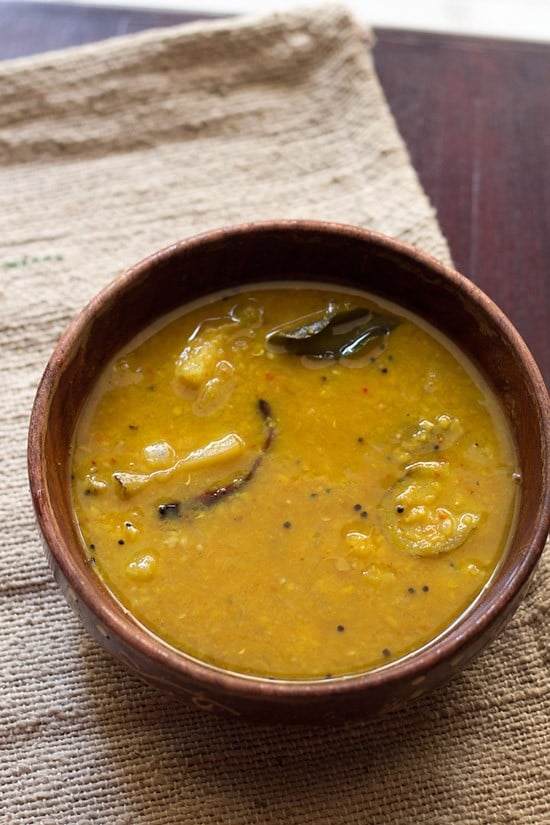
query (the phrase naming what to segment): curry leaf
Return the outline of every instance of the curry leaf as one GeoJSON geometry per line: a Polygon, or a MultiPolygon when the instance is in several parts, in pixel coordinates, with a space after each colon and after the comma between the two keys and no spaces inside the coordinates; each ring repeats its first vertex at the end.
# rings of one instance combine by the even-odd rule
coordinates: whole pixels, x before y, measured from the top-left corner
{"type": "Polygon", "coordinates": [[[308,316],[275,329],[268,333],[266,339],[269,346],[297,355],[305,355],[313,358],[332,360],[352,357],[358,354],[370,340],[389,334],[399,324],[399,319],[395,316],[376,313],[365,307],[347,307],[342,308],[330,303],[324,312],[308,316]]]}

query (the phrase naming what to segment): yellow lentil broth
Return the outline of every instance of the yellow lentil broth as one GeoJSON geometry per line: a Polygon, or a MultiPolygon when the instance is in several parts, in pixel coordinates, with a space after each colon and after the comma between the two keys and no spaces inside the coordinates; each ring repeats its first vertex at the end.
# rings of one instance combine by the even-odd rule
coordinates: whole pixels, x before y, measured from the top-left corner
{"type": "Polygon", "coordinates": [[[488,580],[504,550],[513,515],[515,498],[513,445],[499,407],[473,370],[438,336],[399,311],[402,321],[390,334],[368,344],[357,358],[317,362],[266,346],[266,333],[281,324],[325,307],[330,300],[376,307],[368,296],[319,287],[271,285],[222,296],[188,308],[136,341],[110,364],[88,400],[76,433],[72,473],[75,508],[88,556],[113,593],[144,625],[173,645],[205,661],[235,671],[282,678],[312,678],[370,669],[406,655],[437,636],[468,608],[488,580]]]}

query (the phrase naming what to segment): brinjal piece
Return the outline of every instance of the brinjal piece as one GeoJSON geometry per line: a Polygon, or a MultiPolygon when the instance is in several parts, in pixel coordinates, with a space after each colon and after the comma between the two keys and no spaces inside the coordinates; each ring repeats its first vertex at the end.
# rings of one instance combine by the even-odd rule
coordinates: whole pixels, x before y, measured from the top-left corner
{"type": "Polygon", "coordinates": [[[210,507],[222,499],[238,491],[250,481],[254,476],[271,445],[275,436],[275,424],[270,404],[264,399],[259,399],[257,403],[257,409],[264,425],[264,440],[261,451],[256,457],[247,473],[234,479],[227,484],[205,491],[197,496],[191,503],[191,508],[202,507],[210,507]]]}
{"type": "Polygon", "coordinates": [[[454,550],[462,545],[476,529],[481,519],[481,514],[463,509],[449,495],[449,485],[445,480],[451,472],[448,463],[426,461],[409,465],[404,476],[397,481],[385,494],[378,508],[380,519],[387,537],[395,548],[414,557],[434,557],[454,550]]]}
{"type": "Polygon", "coordinates": [[[220,485],[204,491],[186,501],[176,501],[160,504],[157,508],[157,512],[160,519],[177,519],[186,513],[190,513],[210,507],[227,497],[237,492],[249,482],[255,475],[266,453],[272,444],[275,437],[275,423],[270,404],[264,399],[259,399],[257,403],[257,410],[264,426],[264,439],[260,452],[256,455],[249,468],[244,474],[234,478],[226,484],[220,485]]]}

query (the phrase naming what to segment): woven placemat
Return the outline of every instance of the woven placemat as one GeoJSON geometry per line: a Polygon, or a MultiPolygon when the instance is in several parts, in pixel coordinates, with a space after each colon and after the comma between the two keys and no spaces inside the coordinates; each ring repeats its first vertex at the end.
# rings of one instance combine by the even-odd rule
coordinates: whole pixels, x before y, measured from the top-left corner
{"type": "Polygon", "coordinates": [[[35,527],[26,477],[26,430],[36,385],[55,342],[77,309],[123,268],[156,249],[197,231],[257,218],[312,218],[351,222],[401,237],[448,261],[450,254],[384,101],[364,35],[341,7],[325,7],[305,12],[181,27],[0,65],[0,521],[0,823],[52,825],[176,825],[180,823],[369,823],[464,823],[548,823],[548,664],[545,610],[548,600],[548,565],[541,567],[528,597],[503,636],[475,665],[440,692],[384,719],[325,729],[259,728],[175,705],[125,671],[88,638],[51,579],[35,527]]]}

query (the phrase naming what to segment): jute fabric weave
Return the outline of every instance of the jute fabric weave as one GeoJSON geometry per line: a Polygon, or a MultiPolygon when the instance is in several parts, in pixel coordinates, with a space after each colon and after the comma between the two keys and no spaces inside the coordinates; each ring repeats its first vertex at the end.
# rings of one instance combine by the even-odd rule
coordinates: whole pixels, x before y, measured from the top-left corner
{"type": "Polygon", "coordinates": [[[364,37],[341,7],[325,7],[308,12],[190,26],[155,32],[0,66],[0,522],[0,822],[21,825],[86,825],[94,822],[121,825],[308,823],[542,824],[550,821],[548,794],[548,566],[541,567],[528,597],[501,639],[471,668],[448,687],[387,718],[328,729],[255,727],[175,705],[125,671],[89,639],[50,578],[35,526],[26,479],[26,430],[35,389],[48,357],[68,321],[94,293],[127,266],[156,249],[201,230],[257,218],[298,217],[353,222],[400,237],[448,260],[449,252],[386,105],[364,37]]]}

